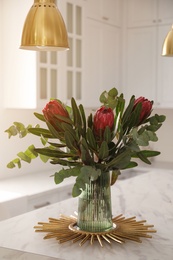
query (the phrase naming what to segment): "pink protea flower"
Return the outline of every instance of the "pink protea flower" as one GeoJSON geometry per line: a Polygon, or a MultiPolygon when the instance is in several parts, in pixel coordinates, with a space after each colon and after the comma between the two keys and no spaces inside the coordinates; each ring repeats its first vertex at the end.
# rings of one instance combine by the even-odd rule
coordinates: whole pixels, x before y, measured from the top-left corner
{"type": "Polygon", "coordinates": [[[66,109],[63,105],[62,103],[61,103],[57,100],[52,100],[48,102],[42,111],[47,122],[48,121],[57,131],[61,131],[61,130],[58,126],[59,122],[63,122],[63,119],[60,119],[55,116],[58,115],[68,118],[69,118],[69,115],[66,109]]]}
{"type": "Polygon", "coordinates": [[[153,102],[151,101],[150,101],[144,97],[140,97],[136,99],[134,103],[134,109],[137,105],[137,104],[141,103],[142,105],[141,114],[140,112],[139,124],[140,124],[151,114],[153,102]]]}
{"type": "Polygon", "coordinates": [[[94,124],[94,132],[96,136],[100,136],[101,137],[103,135],[104,131],[107,126],[112,130],[114,125],[114,114],[112,109],[104,106],[103,106],[97,110],[94,116],[94,121],[93,126],[94,124]]]}

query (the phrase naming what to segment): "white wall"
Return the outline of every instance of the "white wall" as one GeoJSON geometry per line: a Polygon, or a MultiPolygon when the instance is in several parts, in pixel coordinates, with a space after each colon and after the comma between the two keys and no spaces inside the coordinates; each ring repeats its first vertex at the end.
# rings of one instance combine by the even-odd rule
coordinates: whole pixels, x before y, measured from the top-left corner
{"type": "Polygon", "coordinates": [[[23,1],[15,0],[1,0],[1,13],[2,25],[0,37],[1,45],[1,56],[3,63],[3,75],[2,73],[3,82],[2,80],[4,94],[3,99],[3,106],[7,108],[23,108],[28,107],[32,108],[36,107],[36,52],[30,51],[27,52],[19,49],[22,30],[26,16],[29,10],[33,3],[33,0],[27,0],[23,1]]]}

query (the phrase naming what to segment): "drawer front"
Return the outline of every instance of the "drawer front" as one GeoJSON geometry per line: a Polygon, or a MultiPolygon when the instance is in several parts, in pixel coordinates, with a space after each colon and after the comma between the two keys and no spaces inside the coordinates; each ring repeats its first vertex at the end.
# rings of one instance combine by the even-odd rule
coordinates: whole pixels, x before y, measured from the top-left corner
{"type": "Polygon", "coordinates": [[[28,199],[28,211],[29,211],[41,208],[57,202],[65,200],[72,197],[71,193],[72,189],[72,187],[70,184],[69,186],[63,187],[62,188],[51,191],[41,193],[36,195],[31,198],[28,199]]]}

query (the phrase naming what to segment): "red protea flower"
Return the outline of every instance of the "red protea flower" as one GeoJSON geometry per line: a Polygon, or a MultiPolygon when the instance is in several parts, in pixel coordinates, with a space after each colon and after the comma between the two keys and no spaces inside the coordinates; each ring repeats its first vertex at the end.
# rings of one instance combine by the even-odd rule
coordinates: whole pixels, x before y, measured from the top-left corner
{"type": "Polygon", "coordinates": [[[104,106],[103,106],[97,110],[94,116],[94,121],[93,125],[94,127],[94,131],[95,135],[101,137],[103,135],[104,131],[107,126],[112,130],[114,125],[114,114],[112,109],[104,106]]]}
{"type": "Polygon", "coordinates": [[[139,120],[139,124],[141,124],[151,113],[152,109],[153,101],[150,101],[144,97],[140,97],[136,99],[134,103],[134,109],[137,105],[137,104],[141,103],[142,105],[142,107],[139,120]]]}
{"type": "Polygon", "coordinates": [[[61,103],[57,100],[50,100],[52,101],[48,102],[42,111],[45,118],[57,131],[61,131],[60,127],[57,125],[61,122],[63,122],[63,119],[60,119],[55,116],[58,115],[68,118],[69,118],[69,115],[66,109],[63,105],[62,103],[61,103]]]}

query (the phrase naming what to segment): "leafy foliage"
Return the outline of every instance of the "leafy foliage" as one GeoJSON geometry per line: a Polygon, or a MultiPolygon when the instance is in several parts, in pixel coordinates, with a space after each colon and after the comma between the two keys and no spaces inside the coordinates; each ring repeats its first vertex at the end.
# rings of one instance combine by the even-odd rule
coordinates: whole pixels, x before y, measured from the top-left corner
{"type": "Polygon", "coordinates": [[[48,161],[52,164],[57,164],[62,165],[62,169],[54,174],[54,180],[57,185],[69,177],[75,177],[76,179],[72,193],[74,197],[79,195],[90,179],[96,180],[102,171],[112,171],[112,184],[115,182],[123,169],[135,167],[139,164],[134,160],[137,158],[150,165],[151,163],[149,158],[161,154],[156,151],[146,150],[150,142],[155,142],[158,140],[156,132],[162,125],[165,120],[165,116],[156,114],[151,116],[147,116],[140,124],[139,121],[142,109],[142,104],[140,103],[135,106],[135,98],[133,95],[126,106],[123,94],[118,95],[118,90],[114,88],[107,92],[105,90],[100,97],[100,102],[105,106],[111,108],[114,112],[114,125],[113,130],[106,126],[102,139],[98,142],[94,132],[94,122],[92,113],[87,119],[82,105],[77,105],[74,98],[71,99],[71,107],[66,107],[70,117],[66,117],[61,115],[56,114],[56,125],[59,130],[55,129],[51,123],[45,119],[44,115],[37,113],[33,113],[37,118],[46,124],[46,128],[43,128],[39,125],[33,126],[29,124],[26,128],[21,122],[14,122],[6,131],[9,137],[16,136],[23,138],[28,134],[33,134],[39,137],[43,148],[37,148],[32,144],[23,152],[17,154],[18,157],[8,163],[7,167],[12,168],[16,167],[21,168],[21,162],[24,161],[28,163],[39,156],[44,163],[48,161]]]}

